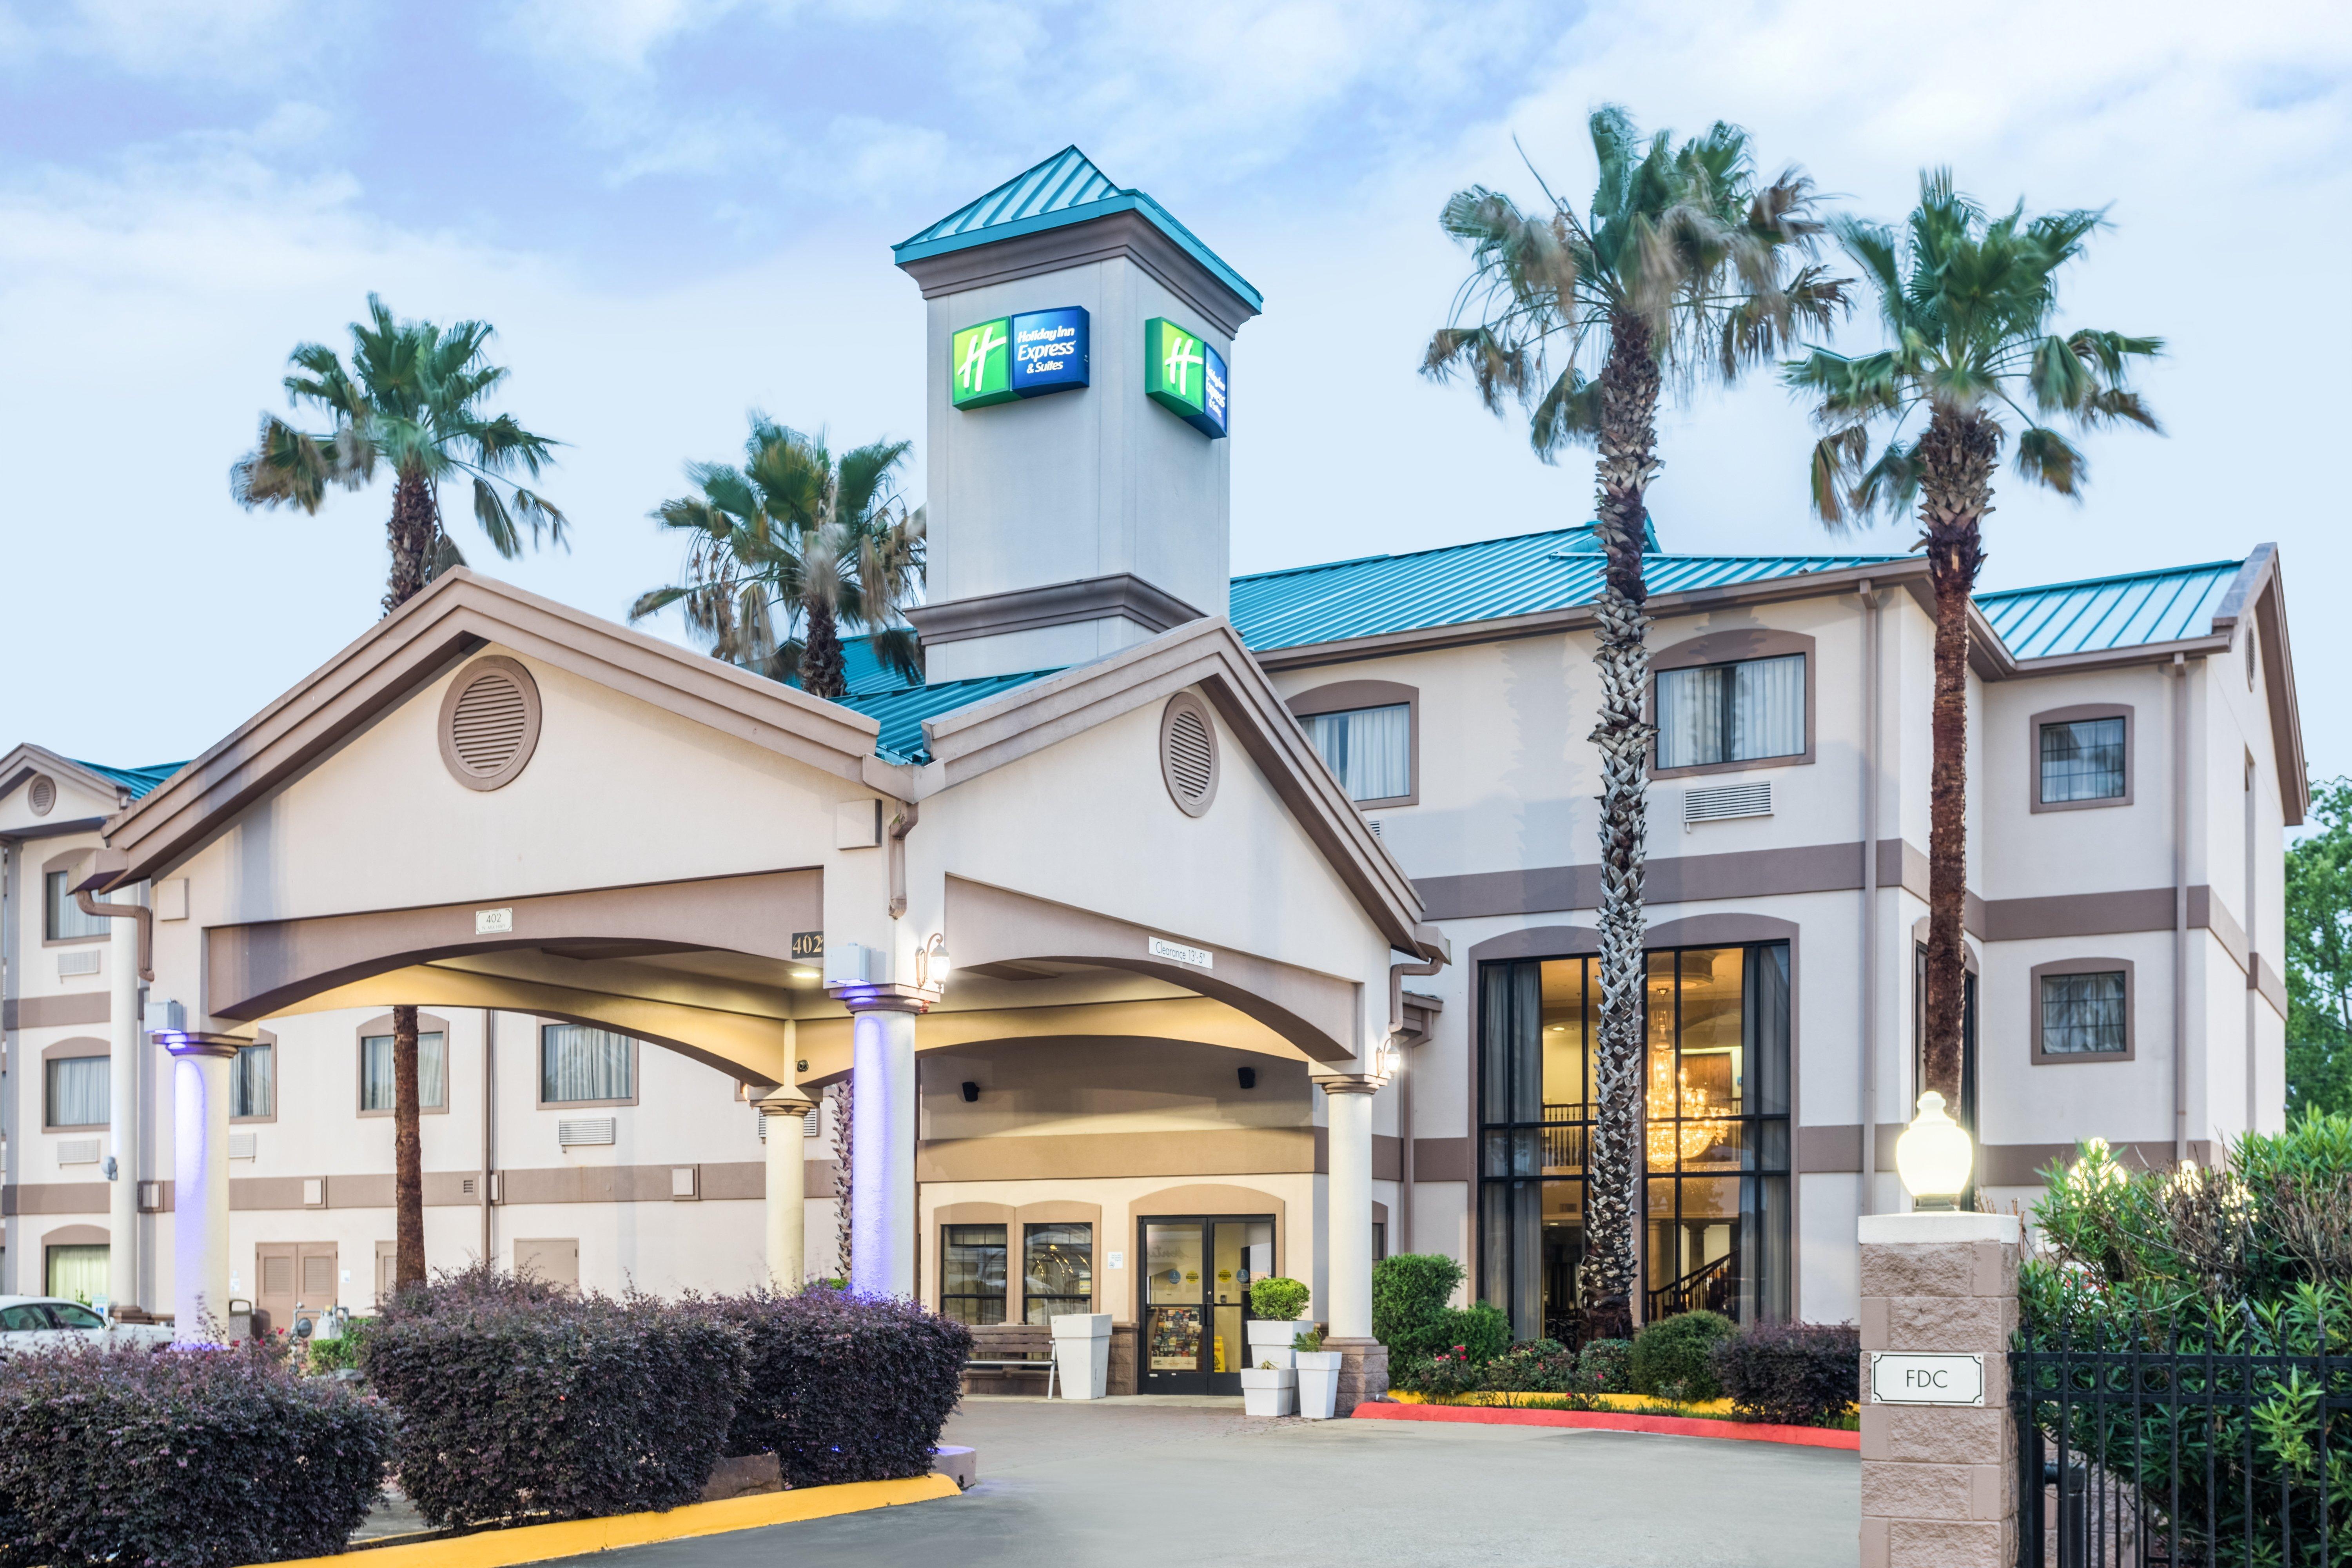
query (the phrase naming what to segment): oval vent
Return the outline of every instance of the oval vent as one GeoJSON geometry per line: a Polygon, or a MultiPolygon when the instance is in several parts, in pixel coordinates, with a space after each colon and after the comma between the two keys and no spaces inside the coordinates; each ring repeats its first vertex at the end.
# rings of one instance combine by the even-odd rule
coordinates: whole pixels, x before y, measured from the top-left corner
{"type": "Polygon", "coordinates": [[[1219,760],[1215,729],[1207,709],[1189,691],[1171,697],[1163,711],[1160,735],[1160,755],[1163,779],[1173,801],[1188,815],[1198,817],[1207,811],[1216,793],[1219,760]]]}
{"type": "Polygon", "coordinates": [[[518,776],[534,752],[541,723],[541,700],[536,686],[526,668],[511,658],[495,656],[479,659],[462,670],[445,696],[438,729],[442,756],[453,777],[467,787],[481,791],[496,790],[518,776]]]}
{"type": "Polygon", "coordinates": [[[35,816],[47,816],[56,805],[57,792],[54,779],[46,773],[35,777],[28,787],[27,804],[35,816]]]}

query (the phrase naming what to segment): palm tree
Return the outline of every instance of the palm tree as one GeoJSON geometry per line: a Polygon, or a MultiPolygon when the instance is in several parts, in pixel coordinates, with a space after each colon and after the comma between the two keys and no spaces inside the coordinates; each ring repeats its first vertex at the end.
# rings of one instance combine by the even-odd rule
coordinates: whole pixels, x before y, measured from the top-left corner
{"type": "MultiPolygon", "coordinates": [[[[476,519],[501,557],[518,557],[524,528],[535,546],[544,536],[564,545],[567,521],[560,510],[511,478],[520,468],[535,482],[556,442],[523,428],[511,414],[485,414],[482,405],[509,374],[485,357],[493,329],[486,322],[464,320],[446,331],[431,322],[397,320],[375,294],[368,295],[369,321],[351,324],[351,366],[326,344],[299,343],[289,358],[296,372],[283,379],[290,405],[323,410],[331,428],[315,435],[264,412],[256,448],[231,467],[232,497],[247,508],[293,504],[314,515],[331,484],[356,490],[371,481],[380,462],[393,471],[394,497],[388,529],[392,567],[382,608],[388,615],[425,588],[436,574],[463,560],[444,530],[437,492],[444,479],[471,479],[476,519]]],[[[396,1289],[425,1279],[416,1007],[394,1007],[396,1289]]]]}
{"type": "Polygon", "coordinates": [[[685,470],[698,493],[666,501],[652,514],[661,524],[690,534],[685,582],[642,594],[630,609],[635,621],[676,603],[715,657],[798,683],[812,694],[835,699],[845,694],[840,628],[868,631],[880,662],[908,681],[921,680],[919,645],[902,611],[921,591],[926,525],[922,508],[908,509],[893,483],[912,443],[880,440],[833,458],[822,434],[813,437],[782,426],[754,411],[742,467],[690,462],[685,470]],[[784,635],[779,637],[774,610],[782,607],[784,635]]]}
{"type": "Polygon", "coordinates": [[[1808,260],[1819,232],[1811,182],[1792,167],[1765,184],[1757,175],[1746,131],[1723,122],[1677,146],[1664,130],[1643,142],[1626,110],[1605,105],[1589,120],[1600,179],[1587,215],[1544,188],[1547,207],[1525,213],[1507,195],[1476,185],[1455,194],[1443,209],[1442,226],[1471,248],[1475,264],[1423,356],[1423,373],[1439,380],[1464,370],[1491,412],[1513,399],[1530,411],[1530,444],[1548,463],[1572,441],[1597,447],[1596,534],[1605,554],[1605,581],[1596,606],[1601,706],[1591,738],[1602,752],[1601,1006],[1582,1280],[1589,1323],[1599,1333],[1625,1332],[1637,1279],[1635,1229],[1641,1131],[1645,754],[1654,729],[1643,719],[1648,668],[1642,552],[1648,528],[1645,490],[1659,470],[1654,424],[1662,394],[1706,380],[1726,384],[1781,351],[1801,326],[1825,327],[1845,305],[1844,284],[1808,260]]]}
{"type": "Polygon", "coordinates": [[[1832,226],[1837,240],[1866,277],[1893,347],[1853,359],[1820,348],[1783,367],[1788,384],[1815,401],[1814,417],[1823,432],[1811,454],[1811,502],[1823,522],[1840,529],[1851,519],[1916,506],[1936,602],[1927,943],[1922,1088],[1958,1104],[1963,1022],[1967,610],[1984,556],[1979,524],[1990,507],[1993,478],[2014,420],[2014,469],[2021,479],[2078,500],[2087,470],[2083,453],[2044,420],[2058,416],[2084,430],[2125,422],[2157,429],[2157,421],[2126,383],[2133,363],[2162,353],[2161,340],[2086,329],[2055,334],[2056,275],[2104,221],[2101,212],[2074,210],[2026,218],[2021,205],[1999,220],[1954,188],[1948,169],[1923,173],[1920,199],[1901,238],[1887,226],[1841,217],[1832,226]],[[1888,426],[1885,446],[1872,458],[1869,429],[1883,420],[1888,426]],[[1905,428],[1914,413],[1925,413],[1925,428],[1907,439],[1905,428]]]}

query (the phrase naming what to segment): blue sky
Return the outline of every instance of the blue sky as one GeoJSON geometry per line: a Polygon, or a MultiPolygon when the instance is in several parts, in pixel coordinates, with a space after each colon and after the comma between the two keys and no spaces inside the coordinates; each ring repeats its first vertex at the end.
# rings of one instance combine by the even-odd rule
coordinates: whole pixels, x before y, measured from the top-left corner
{"type": "MultiPolygon", "coordinates": [[[[2108,205],[2113,226],[2066,284],[2068,321],[2165,335],[2173,350],[2145,384],[2170,435],[2093,437],[2091,499],[2080,508],[2005,484],[1988,528],[1993,587],[2236,555],[2261,539],[2283,545],[2309,751],[2323,773],[2352,769],[2343,722],[2352,637],[2329,592],[2352,566],[2337,465],[2352,318],[2336,301],[2352,231],[2352,24],[2344,6],[2287,0],[2232,7],[1988,0],[1964,15],[1832,0],[1671,0],[1586,7],[1489,3],[911,5],[636,0],[399,5],[363,0],[0,0],[0,414],[11,473],[0,542],[13,592],[0,647],[21,672],[72,654],[73,679],[11,680],[6,733],[107,762],[152,762],[200,751],[369,626],[383,586],[385,493],[336,494],[317,517],[240,512],[225,483],[299,340],[340,341],[372,289],[404,314],[492,321],[515,414],[569,443],[544,488],[574,519],[576,547],[502,563],[459,524],[476,564],[609,616],[678,564],[645,513],[679,488],[682,460],[732,455],[751,405],[847,441],[920,434],[920,302],[887,245],[1072,141],[1119,182],[1150,189],[1267,295],[1234,352],[1234,567],[1243,571],[1551,527],[1589,514],[1590,464],[1536,462],[1519,431],[1413,371],[1463,267],[1433,220],[1448,192],[1475,181],[1533,195],[1512,137],[1560,189],[1589,186],[1584,114],[1617,100],[1648,125],[1747,124],[1769,163],[1801,162],[1846,209],[1898,216],[1930,162],[1993,205],[2108,205]]],[[[1759,383],[1668,415],[1653,506],[1667,549],[1763,553],[1821,545],[1803,502],[1804,416],[1777,387],[1759,383]]],[[[1904,549],[1912,531],[1884,526],[1854,547],[1904,549]]]]}

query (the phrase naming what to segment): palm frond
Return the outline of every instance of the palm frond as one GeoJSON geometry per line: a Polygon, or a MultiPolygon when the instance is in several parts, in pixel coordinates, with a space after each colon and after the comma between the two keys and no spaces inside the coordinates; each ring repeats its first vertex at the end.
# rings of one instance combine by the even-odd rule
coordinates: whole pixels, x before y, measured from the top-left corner
{"type": "Polygon", "coordinates": [[[2079,500],[2081,489],[2087,477],[2087,465],[2083,454],[2059,432],[2039,425],[2029,426],[2021,436],[2016,445],[2015,466],[2021,477],[2064,496],[2079,500]]]}

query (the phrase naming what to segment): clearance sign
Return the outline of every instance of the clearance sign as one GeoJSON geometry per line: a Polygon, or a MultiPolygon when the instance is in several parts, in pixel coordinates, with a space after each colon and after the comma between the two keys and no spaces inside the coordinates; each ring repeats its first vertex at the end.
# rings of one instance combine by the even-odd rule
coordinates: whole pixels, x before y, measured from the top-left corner
{"type": "Polygon", "coordinates": [[[1228,377],[1226,363],[1213,347],[1170,320],[1155,317],[1146,322],[1145,389],[1148,396],[1214,440],[1228,435],[1228,377]]]}
{"type": "Polygon", "coordinates": [[[999,318],[959,330],[951,335],[950,366],[951,405],[960,409],[975,409],[1088,385],[1088,312],[1082,308],[1069,307],[999,318]]]}

